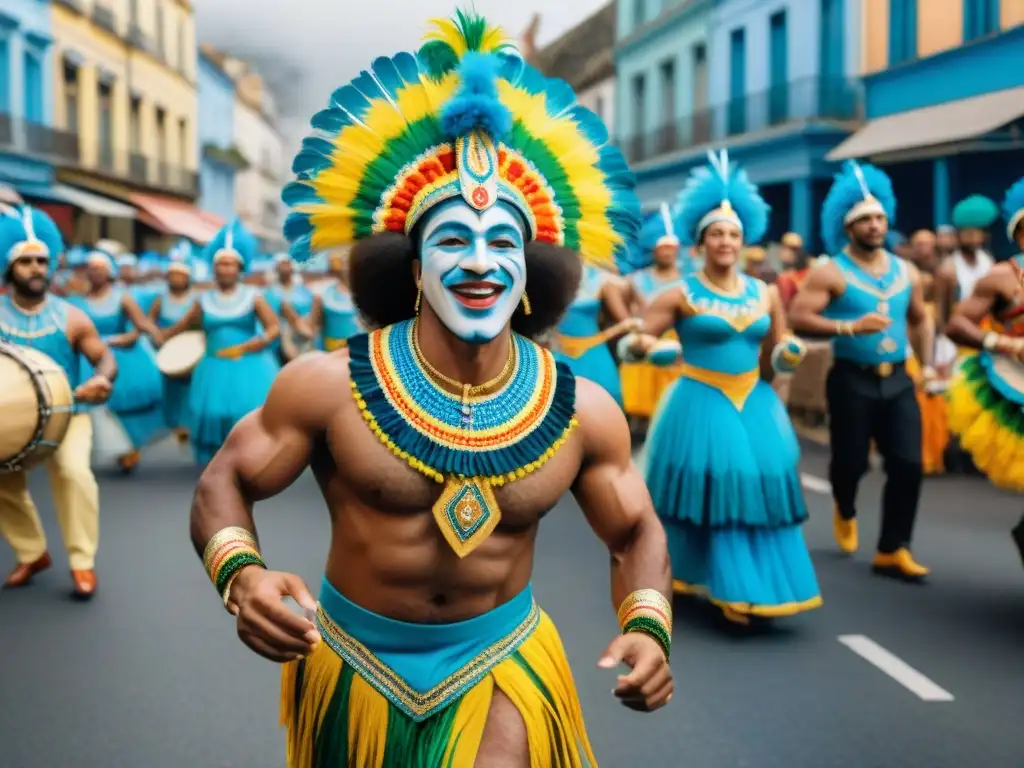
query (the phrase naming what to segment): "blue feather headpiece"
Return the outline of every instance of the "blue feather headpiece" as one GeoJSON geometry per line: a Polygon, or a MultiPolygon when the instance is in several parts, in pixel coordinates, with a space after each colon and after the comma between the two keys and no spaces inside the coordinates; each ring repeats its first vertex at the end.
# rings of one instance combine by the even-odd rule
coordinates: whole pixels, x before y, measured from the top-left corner
{"type": "Polygon", "coordinates": [[[885,214],[891,226],[896,220],[896,202],[891,181],[885,172],[871,165],[857,163],[851,160],[847,162],[837,174],[823,204],[821,215],[822,238],[830,255],[838,254],[848,244],[847,225],[860,218],[877,213],[885,214]]]}
{"type": "Polygon", "coordinates": [[[259,251],[259,245],[256,239],[243,225],[239,219],[235,219],[223,227],[205,247],[202,253],[202,257],[208,264],[213,265],[219,260],[225,258],[233,258],[239,260],[242,272],[247,272],[259,251]]]}
{"type": "Polygon", "coordinates": [[[571,248],[592,264],[608,267],[623,256],[638,233],[640,213],[633,175],[599,117],[579,103],[572,88],[564,81],[548,78],[524,61],[503,32],[475,13],[459,11],[452,20],[436,19],[420,51],[375,59],[370,68],[332,94],[329,106],[311,118],[315,134],[306,138],[292,166],[297,180],[286,186],[281,197],[291,209],[283,228],[292,256],[298,263],[381,232],[410,234],[425,213],[446,200],[459,199],[479,211],[501,202],[521,213],[529,239],[571,248]]]}
{"type": "Polygon", "coordinates": [[[18,257],[33,255],[45,255],[49,257],[49,269],[51,276],[56,269],[60,256],[64,250],[63,238],[58,227],[45,212],[27,205],[19,206],[11,206],[3,205],[0,209],[0,263],[3,267],[3,273],[18,257]]]}
{"type": "Polygon", "coordinates": [[[1024,178],[1020,178],[1007,192],[1003,204],[1003,214],[1007,224],[1007,234],[1010,240],[1015,242],[1015,234],[1018,227],[1024,224],[1024,178]]]}
{"type": "Polygon", "coordinates": [[[678,232],[691,244],[698,244],[702,231],[713,223],[727,221],[740,228],[746,243],[759,243],[767,230],[770,208],[761,197],[757,188],[742,169],[731,167],[727,151],[723,149],[720,153],[708,152],[709,165],[694,170],[690,175],[684,188],[677,198],[675,209],[678,232]]]}
{"type": "Polygon", "coordinates": [[[167,272],[176,271],[187,274],[191,279],[194,275],[194,264],[193,247],[190,241],[186,239],[182,239],[171,248],[168,252],[168,259],[166,268],[167,272]]]}
{"type": "Polygon", "coordinates": [[[112,278],[117,278],[119,274],[119,259],[107,250],[95,247],[88,252],[86,259],[86,265],[96,264],[104,267],[112,278]]]}

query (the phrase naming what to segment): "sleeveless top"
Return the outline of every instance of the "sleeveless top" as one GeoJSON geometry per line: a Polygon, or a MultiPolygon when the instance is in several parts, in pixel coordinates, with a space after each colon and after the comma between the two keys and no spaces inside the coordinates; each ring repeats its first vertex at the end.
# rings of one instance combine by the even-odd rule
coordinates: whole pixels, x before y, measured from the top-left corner
{"type": "Polygon", "coordinates": [[[34,349],[48,356],[63,369],[72,389],[79,385],[80,357],[68,337],[67,330],[71,304],[65,300],[49,294],[40,309],[33,313],[26,313],[15,305],[10,294],[0,296],[0,338],[12,343],[34,349]]]}
{"type": "Polygon", "coordinates": [[[771,326],[769,294],[765,282],[746,275],[739,275],[740,287],[735,293],[726,292],[714,285],[701,273],[694,273],[683,278],[680,285],[684,298],[696,314],[681,318],[676,324],[676,331],[682,344],[684,365],[728,375],[758,375],[761,344],[771,326]]]}
{"type": "Polygon", "coordinates": [[[165,290],[161,297],[160,306],[156,320],[157,327],[168,328],[180,320],[190,308],[195,300],[195,294],[190,288],[179,297],[175,297],[169,290],[165,290]]]}
{"type": "Polygon", "coordinates": [[[602,308],[601,291],[609,276],[597,268],[585,266],[583,275],[576,296],[566,311],[557,328],[558,333],[568,337],[583,338],[600,334],[599,316],[602,308]]]}
{"type": "Polygon", "coordinates": [[[280,315],[282,305],[286,303],[293,307],[297,314],[301,316],[307,316],[312,309],[314,298],[312,292],[304,285],[296,284],[286,287],[276,284],[265,289],[265,296],[276,314],[280,315]]]}
{"type": "Polygon", "coordinates": [[[883,332],[853,336],[846,335],[834,337],[832,343],[834,357],[864,365],[905,362],[911,352],[908,336],[907,317],[912,291],[909,267],[905,261],[887,252],[888,268],[884,276],[876,277],[868,273],[844,252],[832,258],[830,262],[840,269],[845,282],[845,292],[831,302],[822,316],[839,321],[853,321],[869,313],[883,314],[892,318],[892,324],[883,332]]]}
{"type": "Polygon", "coordinates": [[[258,319],[255,309],[255,301],[258,294],[257,289],[252,286],[239,284],[234,293],[227,297],[215,289],[204,292],[198,297],[203,316],[202,327],[206,334],[206,356],[212,356],[226,348],[244,343],[257,334],[258,319]]]}
{"type": "Polygon", "coordinates": [[[348,339],[362,330],[357,310],[349,292],[340,290],[339,284],[335,282],[320,293],[323,310],[323,326],[322,333],[325,348],[329,350],[337,347],[340,342],[348,339]]]}
{"type": "Polygon", "coordinates": [[[105,341],[111,337],[128,332],[131,327],[130,321],[123,309],[122,304],[125,288],[114,286],[106,296],[98,299],[93,299],[87,296],[77,296],[72,299],[72,303],[80,307],[92,320],[99,334],[105,341]]]}
{"type": "Polygon", "coordinates": [[[992,259],[985,251],[977,250],[975,257],[975,262],[972,266],[964,258],[962,254],[958,249],[953,255],[955,274],[957,283],[956,292],[956,301],[960,301],[968,297],[973,293],[977,282],[989,272],[994,264],[992,259]]]}
{"type": "Polygon", "coordinates": [[[680,283],[680,278],[669,280],[661,280],[653,268],[648,268],[635,273],[630,278],[637,292],[641,294],[647,302],[650,302],[668,288],[680,283]]]}

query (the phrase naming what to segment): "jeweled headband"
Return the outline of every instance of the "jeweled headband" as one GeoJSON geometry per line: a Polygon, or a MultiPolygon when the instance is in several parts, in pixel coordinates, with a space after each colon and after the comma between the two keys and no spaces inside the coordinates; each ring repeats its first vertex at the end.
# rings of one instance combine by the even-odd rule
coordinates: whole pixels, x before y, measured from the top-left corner
{"type": "Polygon", "coordinates": [[[375,59],[370,69],[333,93],[328,107],[311,118],[316,134],[305,139],[292,167],[298,179],[286,186],[281,198],[292,209],[284,226],[292,257],[301,261],[380,232],[410,233],[423,214],[441,202],[459,197],[480,211],[504,200],[523,215],[531,239],[570,247],[592,263],[611,267],[639,232],[640,214],[634,179],[618,149],[611,145],[602,120],[580,104],[568,83],[547,78],[524,61],[502,32],[471,12],[458,12],[453,20],[436,20],[420,52],[375,59]]]}
{"type": "Polygon", "coordinates": [[[700,242],[701,233],[708,227],[717,222],[727,222],[737,227],[743,234],[745,242],[758,243],[766,231],[770,209],[744,171],[731,164],[726,149],[716,153],[708,150],[708,165],[698,168],[692,172],[676,203],[677,218],[682,233],[693,244],[700,242]]]}

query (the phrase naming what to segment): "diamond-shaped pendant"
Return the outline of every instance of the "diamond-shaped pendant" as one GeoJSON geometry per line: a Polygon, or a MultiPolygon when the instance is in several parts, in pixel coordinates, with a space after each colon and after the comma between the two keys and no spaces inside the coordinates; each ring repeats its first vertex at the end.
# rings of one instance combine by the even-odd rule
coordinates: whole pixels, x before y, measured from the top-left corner
{"type": "Polygon", "coordinates": [[[446,540],[459,557],[464,557],[476,549],[493,531],[500,520],[500,512],[490,483],[481,478],[464,478],[450,476],[440,496],[433,506],[434,518],[446,540]]]}

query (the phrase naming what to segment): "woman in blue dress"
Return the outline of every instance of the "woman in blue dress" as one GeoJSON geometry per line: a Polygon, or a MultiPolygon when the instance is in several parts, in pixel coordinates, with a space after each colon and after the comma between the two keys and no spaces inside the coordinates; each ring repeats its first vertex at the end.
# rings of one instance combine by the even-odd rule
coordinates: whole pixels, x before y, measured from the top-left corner
{"type": "MultiPolygon", "coordinates": [[[[166,285],[164,291],[154,299],[149,316],[159,329],[168,329],[180,320],[193,304],[196,294],[192,286],[193,268],[190,252],[172,248],[166,267],[166,285]]],[[[187,443],[190,434],[191,414],[190,407],[191,377],[181,378],[172,378],[164,376],[163,381],[163,410],[166,426],[173,431],[180,443],[187,443]]]]}
{"type": "Polygon", "coordinates": [[[753,617],[769,618],[795,614],[821,605],[817,579],[800,529],[807,516],[798,469],[799,447],[787,413],[769,383],[775,371],[791,371],[806,353],[800,341],[785,335],[785,321],[777,294],[759,280],[742,274],[738,263],[744,240],[757,243],[767,227],[768,207],[742,171],[729,168],[727,153],[709,155],[712,164],[693,173],[676,206],[680,233],[704,250],[704,266],[658,297],[645,312],[642,333],[623,342],[634,355],[645,351],[658,362],[664,347],[655,340],[674,326],[682,345],[682,376],[668,388],[655,413],[641,460],[654,505],[666,527],[676,592],[704,596],[720,607],[727,619],[745,625],[753,617]]]}
{"type": "Polygon", "coordinates": [[[604,388],[621,407],[623,403],[621,382],[618,367],[608,342],[635,328],[638,322],[630,313],[630,290],[628,282],[617,274],[589,265],[584,265],[578,292],[559,324],[554,335],[552,349],[557,359],[568,364],[575,376],[587,378],[604,388]],[[601,320],[608,319],[614,325],[602,330],[601,320]]]}
{"type": "MultiPolygon", "coordinates": [[[[126,287],[117,283],[119,269],[114,256],[103,250],[92,250],[87,257],[88,292],[81,296],[74,296],[68,299],[90,317],[104,341],[112,350],[117,362],[119,373],[105,411],[94,413],[94,422],[111,413],[121,430],[114,441],[108,440],[111,431],[94,424],[95,438],[94,451],[98,456],[115,455],[121,470],[131,472],[139,463],[141,450],[165,434],[165,427],[162,411],[162,377],[157,368],[154,349],[148,338],[139,334],[153,332],[155,328],[126,287]]],[[[93,373],[90,364],[83,358],[81,380],[88,380],[93,373]]]]}
{"type": "Polygon", "coordinates": [[[283,365],[301,353],[303,345],[301,338],[309,332],[302,321],[310,316],[314,305],[314,295],[296,273],[295,266],[287,254],[279,254],[274,258],[275,264],[276,282],[265,289],[264,295],[271,308],[279,318],[287,322],[288,328],[281,327],[281,334],[271,347],[272,352],[283,365]]]}
{"type": "Polygon", "coordinates": [[[310,317],[311,332],[316,336],[318,348],[329,353],[347,346],[349,338],[366,330],[360,318],[359,312],[352,299],[348,284],[348,265],[347,258],[339,254],[332,254],[329,263],[329,278],[319,286],[310,317]]]}
{"type": "Polygon", "coordinates": [[[263,405],[279,367],[269,348],[279,331],[278,319],[257,287],[243,284],[241,279],[257,252],[257,240],[236,220],[223,228],[203,251],[203,258],[212,265],[216,286],[198,296],[184,315],[168,329],[157,332],[161,343],[194,326],[201,326],[206,335],[206,352],[193,374],[190,399],[192,447],[198,464],[204,465],[210,461],[237,422],[249,413],[263,405]]]}

